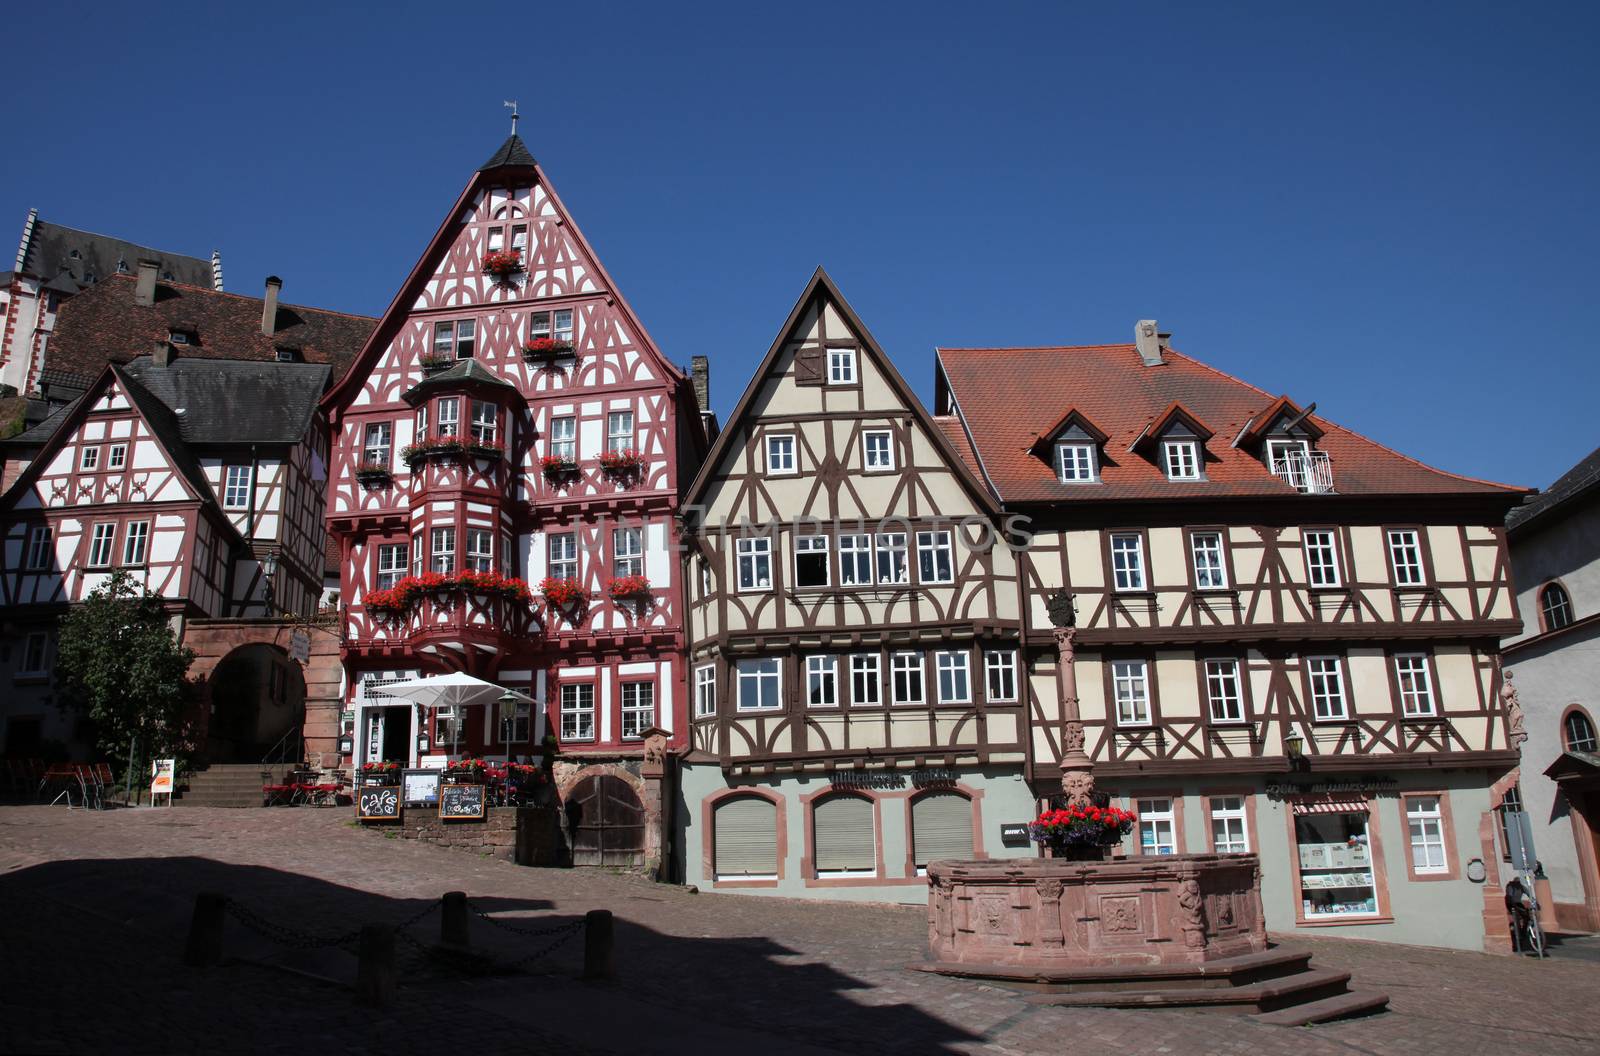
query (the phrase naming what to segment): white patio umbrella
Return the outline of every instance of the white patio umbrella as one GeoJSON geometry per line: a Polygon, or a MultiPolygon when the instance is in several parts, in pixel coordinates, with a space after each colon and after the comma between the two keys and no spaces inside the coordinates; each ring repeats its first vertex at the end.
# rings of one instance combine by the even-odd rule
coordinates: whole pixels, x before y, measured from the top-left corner
{"type": "MultiPolygon", "coordinates": [[[[463,673],[456,672],[384,685],[380,690],[384,695],[407,700],[433,710],[443,707],[462,707],[493,704],[509,696],[520,702],[532,702],[533,698],[527,695],[463,673]]],[[[452,725],[452,756],[457,746],[460,721],[452,725]]]]}

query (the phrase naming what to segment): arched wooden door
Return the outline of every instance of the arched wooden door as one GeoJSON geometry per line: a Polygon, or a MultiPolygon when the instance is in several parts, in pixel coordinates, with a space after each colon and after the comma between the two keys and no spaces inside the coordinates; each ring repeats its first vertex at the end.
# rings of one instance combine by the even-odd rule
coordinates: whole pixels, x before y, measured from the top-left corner
{"type": "Polygon", "coordinates": [[[579,866],[600,866],[634,868],[644,865],[645,818],[643,806],[633,788],[625,781],[612,775],[596,775],[582,779],[574,785],[568,797],[567,813],[573,847],[573,864],[579,866]]]}

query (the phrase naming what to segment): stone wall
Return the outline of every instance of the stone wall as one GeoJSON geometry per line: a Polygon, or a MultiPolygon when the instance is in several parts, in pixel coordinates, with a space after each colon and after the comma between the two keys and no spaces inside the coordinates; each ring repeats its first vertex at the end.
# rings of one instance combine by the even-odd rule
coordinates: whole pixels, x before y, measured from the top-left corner
{"type": "Polygon", "coordinates": [[[490,807],[484,820],[441,820],[435,807],[422,808],[404,808],[398,824],[371,826],[397,832],[403,839],[415,839],[445,847],[461,849],[521,864],[546,866],[558,864],[560,852],[560,836],[557,810],[549,807],[490,807]]]}

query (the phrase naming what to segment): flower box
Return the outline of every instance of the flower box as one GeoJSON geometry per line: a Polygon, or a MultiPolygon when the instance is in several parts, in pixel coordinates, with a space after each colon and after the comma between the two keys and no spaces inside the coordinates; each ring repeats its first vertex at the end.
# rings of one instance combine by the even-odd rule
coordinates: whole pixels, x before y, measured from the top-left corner
{"type": "Polygon", "coordinates": [[[364,785],[392,785],[398,783],[400,774],[400,765],[395,762],[387,762],[371,761],[362,765],[361,772],[364,785]]]}
{"type": "Polygon", "coordinates": [[[449,354],[441,354],[425,353],[419,357],[418,363],[424,375],[430,375],[450,368],[457,362],[456,358],[449,354]]]}
{"type": "Polygon", "coordinates": [[[598,462],[603,472],[610,476],[619,478],[634,477],[641,473],[645,463],[644,456],[631,449],[605,451],[599,457],[598,462]]]}
{"type": "Polygon", "coordinates": [[[471,457],[490,460],[499,460],[505,456],[505,449],[499,443],[471,440],[467,441],[467,452],[471,457]]]}
{"type": "Polygon", "coordinates": [[[552,482],[568,479],[577,473],[578,467],[576,461],[559,456],[548,455],[541,458],[541,468],[546,479],[552,482]]]}
{"type": "Polygon", "coordinates": [[[484,272],[500,279],[504,279],[522,271],[524,267],[520,250],[513,250],[490,251],[483,256],[482,267],[484,272]]]}
{"type": "Polygon", "coordinates": [[[587,593],[577,580],[564,578],[548,577],[540,583],[540,592],[549,603],[558,606],[568,606],[587,599],[587,593]]]}
{"type": "Polygon", "coordinates": [[[486,767],[483,759],[464,758],[448,765],[443,772],[445,778],[456,783],[468,783],[475,784],[482,783],[485,777],[486,767]]]}
{"type": "Polygon", "coordinates": [[[632,575],[611,579],[608,588],[608,592],[611,598],[619,600],[644,598],[650,595],[651,587],[647,578],[642,575],[632,575]]]}
{"type": "Polygon", "coordinates": [[[450,436],[424,437],[402,448],[401,457],[411,466],[432,459],[459,459],[467,457],[495,460],[505,457],[505,448],[497,442],[485,442],[452,435],[450,436]]]}
{"type": "Polygon", "coordinates": [[[574,345],[569,341],[546,337],[531,339],[524,343],[521,349],[521,355],[526,360],[552,362],[561,357],[574,354],[574,345]]]}
{"type": "Polygon", "coordinates": [[[364,463],[358,467],[355,474],[358,481],[365,485],[380,485],[388,483],[393,479],[393,475],[387,463],[364,463]]]}
{"type": "Polygon", "coordinates": [[[432,572],[402,578],[393,587],[369,592],[363,602],[365,609],[390,613],[400,613],[408,610],[427,594],[444,597],[465,591],[479,594],[496,596],[509,600],[524,603],[531,601],[531,593],[525,581],[493,572],[468,571],[448,575],[432,572]]]}

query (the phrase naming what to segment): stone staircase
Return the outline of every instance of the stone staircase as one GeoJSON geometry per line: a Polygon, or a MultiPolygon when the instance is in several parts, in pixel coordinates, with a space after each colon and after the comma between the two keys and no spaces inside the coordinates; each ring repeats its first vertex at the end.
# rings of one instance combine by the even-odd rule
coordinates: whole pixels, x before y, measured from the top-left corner
{"type": "Polygon", "coordinates": [[[236,808],[263,806],[262,786],[269,783],[278,784],[285,783],[290,772],[296,768],[294,764],[214,764],[206,769],[188,774],[183,788],[174,798],[174,805],[236,808]]]}

